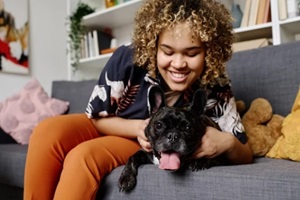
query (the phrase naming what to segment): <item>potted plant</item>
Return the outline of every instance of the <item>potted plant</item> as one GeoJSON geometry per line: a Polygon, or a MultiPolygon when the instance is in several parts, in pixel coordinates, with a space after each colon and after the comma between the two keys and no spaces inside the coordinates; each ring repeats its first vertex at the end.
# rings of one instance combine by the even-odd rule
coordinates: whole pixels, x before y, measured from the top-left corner
{"type": "Polygon", "coordinates": [[[74,73],[78,69],[78,65],[80,57],[81,47],[81,42],[83,37],[85,33],[85,28],[81,23],[82,19],[84,16],[94,12],[95,10],[85,3],[79,2],[76,9],[68,19],[69,19],[70,25],[68,33],[69,42],[70,44],[71,64],[74,73]]]}

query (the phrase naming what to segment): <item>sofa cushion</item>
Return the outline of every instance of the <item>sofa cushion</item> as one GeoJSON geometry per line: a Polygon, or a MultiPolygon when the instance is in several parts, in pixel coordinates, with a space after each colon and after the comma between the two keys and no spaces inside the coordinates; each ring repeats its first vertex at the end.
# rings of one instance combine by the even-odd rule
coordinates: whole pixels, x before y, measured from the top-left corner
{"type": "Polygon", "coordinates": [[[232,58],[228,63],[227,69],[232,82],[232,87],[236,100],[243,100],[246,105],[247,110],[253,100],[260,97],[267,99],[271,103],[274,114],[279,114],[285,116],[290,112],[297,92],[299,88],[300,80],[300,61],[299,57],[300,47],[300,40],[299,42],[289,43],[276,46],[271,46],[245,51],[234,53],[232,58]]]}
{"type": "Polygon", "coordinates": [[[156,165],[142,165],[138,172],[136,187],[130,193],[119,192],[118,185],[118,180],[122,170],[123,166],[114,169],[102,182],[99,195],[96,199],[120,200],[124,199],[129,200],[137,200],[142,199],[155,200],[159,199],[170,200],[195,199],[229,199],[227,200],[238,199],[251,200],[255,199],[266,200],[299,199],[300,195],[300,163],[285,160],[265,158],[257,158],[254,164],[229,166],[223,166],[215,167],[205,170],[194,172],[189,170],[183,173],[176,173],[159,169],[156,165]]]}
{"type": "Polygon", "coordinates": [[[28,144],[31,133],[33,128],[42,120],[48,117],[58,115],[64,113],[68,108],[69,104],[68,102],[53,98],[50,98],[36,79],[32,79],[22,88],[20,92],[12,95],[2,102],[0,102],[0,124],[1,128],[19,143],[22,144],[28,144]]]}
{"type": "Polygon", "coordinates": [[[94,87],[97,82],[97,80],[93,80],[73,81],[57,80],[52,82],[52,91],[51,93],[53,98],[56,98],[70,102],[70,105],[68,113],[84,113],[89,100],[90,96],[92,93],[94,87]]]}
{"type": "Polygon", "coordinates": [[[23,188],[24,184],[24,173],[26,156],[28,147],[27,145],[11,144],[1,144],[0,147],[0,183],[7,185],[23,188]]]}

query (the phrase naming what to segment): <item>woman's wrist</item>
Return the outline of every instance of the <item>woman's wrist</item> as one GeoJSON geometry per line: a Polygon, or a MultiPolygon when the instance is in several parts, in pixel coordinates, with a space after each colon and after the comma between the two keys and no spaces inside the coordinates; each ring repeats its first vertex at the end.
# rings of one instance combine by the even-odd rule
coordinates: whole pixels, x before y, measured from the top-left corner
{"type": "Polygon", "coordinates": [[[252,161],[252,153],[248,145],[246,144],[241,143],[233,134],[229,133],[227,133],[227,142],[226,142],[228,145],[225,152],[226,157],[230,160],[232,164],[242,164],[251,163],[252,161]]]}
{"type": "Polygon", "coordinates": [[[229,156],[230,156],[230,154],[234,151],[235,141],[236,139],[234,135],[228,132],[224,132],[225,141],[224,142],[226,146],[225,147],[225,154],[229,156]]]}

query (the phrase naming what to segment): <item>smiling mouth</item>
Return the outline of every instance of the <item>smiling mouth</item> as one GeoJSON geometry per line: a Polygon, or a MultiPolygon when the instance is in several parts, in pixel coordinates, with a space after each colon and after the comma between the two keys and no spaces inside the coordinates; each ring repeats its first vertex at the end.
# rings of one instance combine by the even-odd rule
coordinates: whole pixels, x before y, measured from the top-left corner
{"type": "Polygon", "coordinates": [[[173,80],[177,82],[179,81],[183,81],[187,78],[188,74],[189,73],[181,73],[171,72],[170,70],[170,74],[172,78],[172,80],[173,80]]]}

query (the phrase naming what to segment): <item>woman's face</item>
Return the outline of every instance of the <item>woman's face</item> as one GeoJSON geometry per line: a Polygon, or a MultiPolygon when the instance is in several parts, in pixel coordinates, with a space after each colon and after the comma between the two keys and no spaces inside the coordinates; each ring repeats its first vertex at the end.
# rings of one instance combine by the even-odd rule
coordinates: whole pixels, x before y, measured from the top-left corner
{"type": "Polygon", "coordinates": [[[167,29],[159,35],[157,57],[157,63],[159,72],[170,90],[175,91],[181,92],[186,90],[190,86],[198,79],[202,72],[205,64],[204,57],[205,59],[205,49],[204,45],[200,40],[200,39],[192,41],[192,34],[190,29],[187,23],[180,23],[171,29],[167,29]]]}

